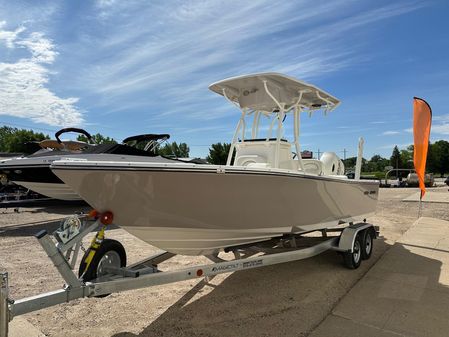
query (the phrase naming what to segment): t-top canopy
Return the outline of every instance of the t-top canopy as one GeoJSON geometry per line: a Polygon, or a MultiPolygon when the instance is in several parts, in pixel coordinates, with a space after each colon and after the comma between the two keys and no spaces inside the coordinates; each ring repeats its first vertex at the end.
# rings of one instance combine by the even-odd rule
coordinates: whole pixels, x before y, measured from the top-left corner
{"type": "Polygon", "coordinates": [[[317,110],[319,109],[332,110],[341,102],[326,92],[314,86],[282,74],[270,72],[239,76],[230,78],[211,84],[209,89],[223,96],[236,103],[242,108],[247,108],[262,111],[272,112],[280,108],[270,95],[271,94],[279,103],[284,104],[284,110],[286,111],[297,104],[300,97],[299,106],[304,109],[311,110],[317,110]]]}

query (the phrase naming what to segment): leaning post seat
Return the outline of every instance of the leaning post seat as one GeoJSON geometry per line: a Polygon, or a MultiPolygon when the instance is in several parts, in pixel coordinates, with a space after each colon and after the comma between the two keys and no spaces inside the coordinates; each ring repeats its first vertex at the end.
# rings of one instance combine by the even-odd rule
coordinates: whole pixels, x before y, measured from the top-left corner
{"type": "Polygon", "coordinates": [[[322,175],[323,173],[323,162],[317,159],[302,159],[302,160],[304,167],[304,171],[307,173],[318,175],[322,175]]]}
{"type": "MultiPolygon", "coordinates": [[[[276,142],[276,138],[270,138],[268,141],[265,137],[261,139],[249,139],[242,142],[238,142],[236,145],[236,155],[234,165],[239,166],[257,167],[261,168],[263,167],[267,168],[274,167],[275,158],[276,142]]],[[[293,161],[291,150],[291,144],[283,138],[280,143],[280,151],[279,162],[280,168],[287,169],[297,169],[297,165],[293,161]]]]}

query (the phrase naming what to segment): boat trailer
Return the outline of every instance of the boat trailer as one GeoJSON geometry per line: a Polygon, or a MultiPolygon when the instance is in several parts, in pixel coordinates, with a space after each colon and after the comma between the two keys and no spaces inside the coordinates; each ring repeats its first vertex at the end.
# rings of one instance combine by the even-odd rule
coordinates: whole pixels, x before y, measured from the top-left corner
{"type": "Polygon", "coordinates": [[[157,265],[175,256],[175,254],[163,251],[139,262],[125,267],[120,255],[123,248],[118,241],[103,238],[107,226],[112,224],[112,213],[106,212],[102,214],[74,215],[63,220],[60,227],[51,236],[44,230],[36,234],[36,238],[64,280],[64,286],[60,289],[17,300],[10,299],[8,284],[8,272],[0,272],[0,337],[7,337],[9,322],[16,316],[86,297],[103,297],[112,293],[148,287],[192,279],[209,278],[215,275],[305,259],[329,250],[333,250],[341,253],[346,266],[351,269],[359,268],[362,259],[368,259],[371,255],[374,240],[378,235],[379,228],[365,222],[351,223],[343,228],[325,229],[321,230],[321,237],[306,237],[319,242],[304,248],[298,245],[305,233],[287,235],[258,243],[224,249],[234,253],[234,260],[223,260],[218,254],[207,256],[213,263],[195,266],[174,271],[160,271],[157,265]],[[82,246],[82,239],[93,231],[97,231],[89,249],[84,254],[78,275],[73,271],[82,246]],[[339,233],[339,235],[327,236],[333,232],[339,233]],[[106,252],[104,246],[112,247],[106,252]]]}

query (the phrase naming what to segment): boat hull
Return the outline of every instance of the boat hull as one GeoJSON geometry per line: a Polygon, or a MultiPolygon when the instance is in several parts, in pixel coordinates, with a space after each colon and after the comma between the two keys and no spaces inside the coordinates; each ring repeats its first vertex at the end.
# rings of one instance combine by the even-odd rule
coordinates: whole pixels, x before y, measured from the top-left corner
{"type": "Polygon", "coordinates": [[[162,159],[153,157],[121,155],[113,154],[103,154],[69,154],[63,157],[59,155],[51,156],[53,155],[9,159],[0,162],[0,174],[5,174],[9,180],[42,195],[56,199],[63,200],[82,200],[72,188],[66,184],[54,174],[50,168],[52,162],[66,158],[77,158],[80,160],[90,160],[95,159],[101,161],[113,161],[123,162],[134,161],[139,162],[162,161],[167,159],[162,159]]]}
{"type": "Polygon", "coordinates": [[[13,181],[15,184],[20,185],[30,190],[45,196],[56,199],[69,201],[82,200],[69,186],[63,183],[48,183],[42,182],[20,181],[13,181]]]}
{"type": "Polygon", "coordinates": [[[113,211],[114,222],[132,234],[156,247],[178,254],[191,255],[206,255],[227,247],[255,242],[289,233],[296,233],[337,226],[339,220],[362,216],[375,210],[379,185],[375,182],[325,178],[289,172],[255,171],[226,168],[226,174],[222,169],[208,165],[197,165],[189,167],[135,167],[131,164],[127,167],[99,166],[83,164],[77,167],[72,162],[61,166],[57,163],[52,165],[53,172],[73,189],[87,202],[99,211],[113,211]]]}
{"type": "MultiPolygon", "coordinates": [[[[46,163],[39,163],[35,165],[18,165],[20,164],[5,166],[7,165],[0,165],[0,172],[7,172],[7,176],[9,180],[16,184],[24,187],[35,192],[48,197],[61,200],[81,200],[81,198],[67,185],[56,176],[53,173],[50,168],[50,162],[46,163]]],[[[19,163],[26,161],[21,159],[19,163]]]]}

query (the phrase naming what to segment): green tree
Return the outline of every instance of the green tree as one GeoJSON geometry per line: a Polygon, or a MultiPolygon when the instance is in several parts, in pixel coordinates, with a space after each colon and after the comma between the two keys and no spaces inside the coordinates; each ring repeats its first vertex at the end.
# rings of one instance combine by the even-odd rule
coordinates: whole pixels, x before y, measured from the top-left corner
{"type": "Polygon", "coordinates": [[[212,144],[210,148],[209,149],[209,154],[206,159],[209,163],[217,165],[224,165],[226,164],[228,155],[231,145],[230,143],[223,143],[223,144],[219,142],[219,143],[212,144]]]}
{"type": "Polygon", "coordinates": [[[444,140],[440,140],[430,145],[430,156],[428,155],[428,164],[427,166],[430,171],[436,173],[440,173],[442,176],[449,171],[449,142],[444,140]]]}
{"type": "Polygon", "coordinates": [[[171,142],[173,143],[166,142],[165,144],[157,149],[157,153],[160,155],[170,157],[181,158],[185,158],[189,157],[189,153],[190,149],[186,143],[181,143],[171,142]]]}
{"type": "Polygon", "coordinates": [[[357,157],[349,157],[349,158],[342,160],[346,169],[355,169],[356,161],[357,157]]]}
{"type": "Polygon", "coordinates": [[[434,152],[434,146],[429,141],[428,149],[426,165],[426,172],[430,172],[434,173],[438,171],[435,170],[435,163],[437,160],[436,154],[434,152]]]}
{"type": "Polygon", "coordinates": [[[401,154],[398,148],[398,146],[395,146],[393,150],[392,155],[390,158],[390,165],[397,169],[400,168],[401,168],[401,154]]]}
{"type": "Polygon", "coordinates": [[[9,152],[9,142],[14,132],[14,128],[6,126],[4,126],[0,128],[0,152],[9,152]]]}
{"type": "MultiPolygon", "coordinates": [[[[118,143],[114,139],[106,136],[104,136],[99,133],[92,135],[92,138],[95,143],[96,144],[114,143],[113,144],[118,143]]],[[[81,134],[79,136],[78,134],[77,140],[80,141],[88,143],[88,140],[86,136],[81,134]]]]}
{"type": "Polygon", "coordinates": [[[409,148],[411,147],[409,147],[405,150],[401,150],[400,153],[400,159],[401,167],[399,168],[413,169],[414,166],[413,161],[413,150],[410,151],[409,148]]]}
{"type": "Polygon", "coordinates": [[[13,128],[8,126],[4,126],[0,128],[0,151],[5,152],[10,152],[29,153],[29,147],[25,144],[32,141],[39,141],[50,138],[42,133],[35,132],[31,130],[13,128]]]}
{"type": "Polygon", "coordinates": [[[379,172],[384,171],[385,167],[389,165],[389,160],[377,154],[376,154],[369,160],[368,164],[370,168],[369,172],[379,172]]]}
{"type": "Polygon", "coordinates": [[[378,162],[378,171],[385,172],[387,167],[390,166],[390,162],[389,159],[385,158],[382,158],[382,160],[378,162]]]}

